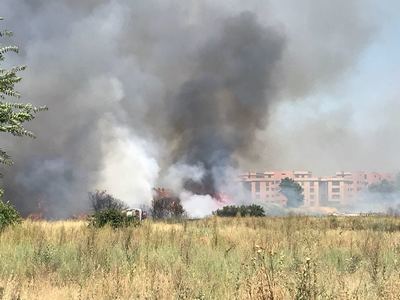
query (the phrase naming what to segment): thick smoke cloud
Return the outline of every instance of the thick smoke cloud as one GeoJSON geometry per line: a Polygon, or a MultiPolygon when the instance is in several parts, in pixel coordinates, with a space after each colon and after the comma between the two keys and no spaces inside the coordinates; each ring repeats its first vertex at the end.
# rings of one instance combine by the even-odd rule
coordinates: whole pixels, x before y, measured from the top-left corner
{"type": "MultiPolygon", "coordinates": [[[[47,208],[47,217],[68,217],[87,208],[87,191],[105,188],[118,197],[134,206],[150,201],[151,187],[161,183],[171,182],[171,174],[178,169],[196,170],[182,175],[184,182],[192,182],[190,189],[200,194],[212,194],[239,170],[264,164],[272,159],[264,136],[259,135],[268,125],[270,116],[280,101],[301,97],[332,85],[355,63],[360,52],[366,47],[374,32],[373,23],[365,17],[365,5],[357,1],[310,1],[300,6],[289,1],[275,1],[260,5],[258,1],[201,1],[23,1],[3,0],[0,13],[7,19],[2,24],[15,32],[15,40],[22,50],[19,57],[9,57],[9,61],[29,65],[19,89],[27,99],[38,105],[47,105],[50,110],[42,114],[28,126],[39,135],[36,140],[4,139],[2,147],[8,149],[17,163],[3,172],[7,198],[13,201],[24,215],[36,211],[39,203],[47,208]]],[[[188,203],[193,206],[193,198],[188,203]]]]}
{"type": "Polygon", "coordinates": [[[201,164],[207,172],[200,183],[190,182],[187,187],[197,194],[204,194],[215,195],[218,191],[216,186],[215,177],[224,177],[224,170],[236,162],[231,159],[234,152],[244,155],[252,150],[256,130],[265,126],[265,120],[270,103],[274,98],[274,89],[271,82],[272,77],[283,50],[283,38],[273,30],[263,28],[257,22],[253,13],[248,12],[228,19],[224,24],[220,32],[208,42],[200,52],[192,79],[184,82],[176,98],[169,101],[169,122],[173,134],[171,138],[176,140],[174,157],[177,162],[182,160],[189,165],[201,164]]]}

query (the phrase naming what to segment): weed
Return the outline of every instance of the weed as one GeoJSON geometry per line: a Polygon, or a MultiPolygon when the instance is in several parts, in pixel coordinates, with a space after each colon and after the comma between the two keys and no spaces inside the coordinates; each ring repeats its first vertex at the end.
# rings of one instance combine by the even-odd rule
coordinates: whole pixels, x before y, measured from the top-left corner
{"type": "Polygon", "coordinates": [[[114,229],[108,225],[100,228],[87,225],[84,221],[51,222],[39,221],[24,221],[18,226],[10,226],[4,229],[0,236],[0,292],[5,299],[113,299],[298,299],[400,299],[398,276],[400,270],[399,249],[400,232],[395,230],[400,223],[400,219],[371,216],[352,218],[336,217],[332,224],[329,218],[319,218],[295,216],[284,218],[219,218],[215,216],[207,219],[192,221],[155,221],[147,220],[137,227],[128,226],[114,229]]]}

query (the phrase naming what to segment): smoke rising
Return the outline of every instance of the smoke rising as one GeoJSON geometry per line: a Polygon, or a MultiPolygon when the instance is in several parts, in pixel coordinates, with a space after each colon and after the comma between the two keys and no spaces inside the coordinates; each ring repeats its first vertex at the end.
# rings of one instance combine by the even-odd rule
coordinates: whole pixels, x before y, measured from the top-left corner
{"type": "MultiPolygon", "coordinates": [[[[188,197],[186,208],[197,216],[213,209],[208,198],[220,190],[235,189],[230,183],[235,173],[249,168],[266,169],[278,160],[284,161],[286,147],[277,148],[265,133],[276,118],[277,107],[285,101],[308,96],[318,91],[332,88],[356,62],[362,50],[366,48],[376,32],[375,18],[368,18],[368,5],[359,1],[309,1],[300,5],[287,1],[272,1],[268,4],[252,1],[217,2],[213,1],[53,1],[3,0],[1,6],[4,26],[14,31],[15,41],[22,49],[20,57],[8,57],[11,62],[28,64],[28,69],[23,75],[23,81],[18,88],[27,100],[39,105],[47,105],[50,109],[28,125],[39,137],[35,140],[8,138],[1,141],[17,163],[3,171],[6,195],[24,215],[36,211],[39,202],[45,204],[48,217],[67,217],[88,208],[87,191],[107,188],[110,193],[131,205],[150,202],[151,187],[170,182],[186,195],[194,194],[198,200],[188,197]],[[201,212],[190,208],[199,200],[201,212]]],[[[311,169],[319,162],[315,160],[307,169],[311,169]]]]}
{"type": "Polygon", "coordinates": [[[276,65],[280,58],[283,48],[283,38],[273,30],[264,28],[258,24],[254,14],[246,12],[225,21],[220,33],[216,36],[211,38],[200,52],[198,61],[191,79],[183,83],[176,97],[169,102],[169,122],[172,130],[171,139],[176,139],[173,157],[176,163],[182,161],[189,165],[200,164],[206,170],[201,182],[187,181],[186,188],[197,194],[215,195],[218,191],[216,185],[216,176],[225,177],[223,172],[229,166],[238,164],[232,158],[233,152],[243,156],[252,151],[255,134],[256,130],[263,128],[268,111],[269,104],[274,98],[273,86],[271,81],[276,65]]]}
{"type": "Polygon", "coordinates": [[[373,193],[368,191],[364,191],[346,207],[345,212],[362,213],[388,213],[393,212],[398,214],[400,207],[400,194],[398,191],[390,193],[373,193]]]}

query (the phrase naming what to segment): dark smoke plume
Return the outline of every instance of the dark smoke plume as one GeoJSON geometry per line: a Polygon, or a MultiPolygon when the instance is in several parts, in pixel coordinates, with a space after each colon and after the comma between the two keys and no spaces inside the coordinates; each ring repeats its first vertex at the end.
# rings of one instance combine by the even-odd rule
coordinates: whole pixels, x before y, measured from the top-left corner
{"type": "Polygon", "coordinates": [[[245,155],[252,151],[254,144],[256,130],[264,127],[270,103],[274,98],[274,87],[271,81],[274,71],[283,51],[284,39],[280,34],[271,29],[262,27],[257,21],[253,13],[247,12],[226,20],[220,32],[209,41],[200,52],[197,64],[190,80],[184,82],[176,98],[169,102],[169,119],[173,132],[172,138],[177,138],[176,148],[174,154],[175,161],[182,161],[189,165],[201,164],[205,171],[204,177],[200,183],[188,181],[185,187],[196,194],[207,194],[214,195],[218,192],[214,176],[223,176],[223,172],[228,166],[237,165],[232,156],[235,152],[245,155]]]}

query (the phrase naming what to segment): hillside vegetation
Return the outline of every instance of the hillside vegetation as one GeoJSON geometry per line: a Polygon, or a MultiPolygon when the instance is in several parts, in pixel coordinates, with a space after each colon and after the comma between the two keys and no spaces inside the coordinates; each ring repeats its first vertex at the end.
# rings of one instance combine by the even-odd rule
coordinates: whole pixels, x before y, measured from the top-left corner
{"type": "Polygon", "coordinates": [[[289,216],[285,218],[212,218],[194,221],[158,222],[148,220],[138,227],[128,227],[120,229],[88,227],[86,222],[78,221],[54,222],[39,222],[25,221],[18,225],[8,227],[0,233],[0,299],[219,299],[399,299],[400,292],[400,219],[384,217],[326,217],[322,218],[289,216]]]}

